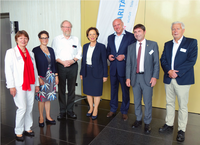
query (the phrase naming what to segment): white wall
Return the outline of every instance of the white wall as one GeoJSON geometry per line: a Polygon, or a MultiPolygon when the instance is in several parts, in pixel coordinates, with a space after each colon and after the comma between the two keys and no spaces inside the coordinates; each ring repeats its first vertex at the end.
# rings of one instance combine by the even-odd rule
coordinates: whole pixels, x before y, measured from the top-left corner
{"type": "MultiPolygon", "coordinates": [[[[73,26],[72,31],[72,35],[73,35],[77,36],[81,41],[81,13],[80,0],[20,0],[16,0],[12,1],[8,0],[5,0],[1,1],[1,7],[0,9],[1,13],[8,12],[10,13],[10,21],[18,21],[19,23],[19,30],[24,30],[28,32],[30,38],[29,42],[27,46],[28,49],[31,50],[36,46],[40,45],[37,34],[42,30],[45,30],[49,32],[50,37],[48,46],[51,46],[52,41],[55,36],[62,34],[62,32],[60,28],[60,23],[64,20],[69,20],[72,24],[73,26]]],[[[76,94],[81,95],[81,81],[78,74],[77,80],[78,86],[77,88],[76,86],[76,94]]],[[[12,47],[16,45],[14,38],[15,34],[11,34],[12,46],[12,47]]],[[[80,67],[80,60],[79,62],[79,69],[78,73],[79,75],[80,67]]]]}

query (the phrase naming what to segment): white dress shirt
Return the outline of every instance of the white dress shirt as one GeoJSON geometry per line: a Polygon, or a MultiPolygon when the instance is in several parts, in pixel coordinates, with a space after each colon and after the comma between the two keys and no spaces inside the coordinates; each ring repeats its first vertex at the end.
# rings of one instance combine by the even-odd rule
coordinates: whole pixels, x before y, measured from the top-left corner
{"type": "Polygon", "coordinates": [[[92,60],[93,52],[95,48],[95,47],[96,46],[92,47],[89,45],[88,47],[86,60],[86,64],[91,65],[92,65],[92,60]]]}
{"type": "Polygon", "coordinates": [[[140,45],[139,43],[142,43],[141,47],[141,51],[140,62],[139,72],[144,72],[144,63],[145,51],[146,43],[146,39],[145,39],[141,42],[137,41],[136,44],[136,59],[137,57],[140,45]]]}
{"type": "Polygon", "coordinates": [[[82,48],[81,46],[78,38],[74,36],[70,36],[69,39],[66,39],[63,34],[61,35],[60,35],[54,38],[52,43],[52,47],[54,50],[56,59],[58,59],[58,58],[62,60],[63,61],[67,60],[71,60],[75,58],[79,59],[79,61],[82,57],[82,48]]]}
{"type": "Polygon", "coordinates": [[[183,35],[178,41],[178,42],[177,44],[173,38],[173,43],[172,56],[171,69],[172,70],[174,70],[174,62],[177,51],[183,38],[183,35]]]}
{"type": "Polygon", "coordinates": [[[124,34],[126,34],[124,30],[123,30],[122,34],[118,36],[116,33],[117,32],[114,32],[115,38],[115,42],[116,52],[118,52],[121,42],[123,38],[124,34]]]}

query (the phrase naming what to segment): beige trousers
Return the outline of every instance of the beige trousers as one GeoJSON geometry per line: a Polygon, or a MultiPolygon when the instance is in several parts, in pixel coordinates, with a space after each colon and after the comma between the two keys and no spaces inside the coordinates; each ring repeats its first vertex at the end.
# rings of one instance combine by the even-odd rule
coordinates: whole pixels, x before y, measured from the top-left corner
{"type": "Polygon", "coordinates": [[[167,125],[169,126],[173,126],[174,122],[175,114],[175,104],[176,96],[177,96],[179,108],[178,113],[178,130],[186,131],[186,127],[188,119],[188,107],[187,107],[189,95],[189,90],[191,85],[178,85],[176,81],[176,79],[172,79],[170,84],[165,84],[166,100],[166,118],[165,120],[167,125]]]}

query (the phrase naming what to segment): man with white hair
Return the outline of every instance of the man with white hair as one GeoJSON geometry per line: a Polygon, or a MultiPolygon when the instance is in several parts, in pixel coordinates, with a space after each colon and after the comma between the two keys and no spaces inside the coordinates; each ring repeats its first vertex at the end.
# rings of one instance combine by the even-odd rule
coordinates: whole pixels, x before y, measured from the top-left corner
{"type": "Polygon", "coordinates": [[[58,36],[53,39],[52,46],[54,50],[56,58],[57,64],[59,81],[58,88],[58,96],[60,109],[60,113],[58,117],[56,118],[59,120],[65,119],[67,113],[68,118],[72,118],[76,120],[77,116],[73,111],[74,102],[75,98],[75,89],[76,81],[77,77],[78,65],[77,61],[81,59],[82,57],[82,48],[80,44],[79,40],[76,36],[72,36],[71,33],[72,25],[70,21],[66,20],[64,20],[61,24],[61,29],[63,33],[63,34],[58,36]],[[68,91],[67,104],[66,102],[66,98],[65,94],[66,90],[66,79],[67,81],[67,87],[68,91]]]}
{"type": "Polygon", "coordinates": [[[161,132],[172,131],[173,129],[174,120],[175,116],[175,105],[176,95],[177,97],[179,106],[178,115],[178,130],[177,141],[183,142],[185,138],[185,134],[188,117],[188,109],[187,107],[189,95],[189,90],[191,85],[194,84],[194,71],[193,66],[195,65],[197,57],[197,40],[195,39],[184,37],[183,34],[185,30],[185,25],[181,22],[174,22],[171,27],[172,33],[172,35],[174,39],[165,43],[164,50],[160,60],[161,61],[161,65],[164,72],[164,79],[166,95],[166,117],[165,119],[166,123],[163,127],[159,128],[159,132],[161,132]]]}

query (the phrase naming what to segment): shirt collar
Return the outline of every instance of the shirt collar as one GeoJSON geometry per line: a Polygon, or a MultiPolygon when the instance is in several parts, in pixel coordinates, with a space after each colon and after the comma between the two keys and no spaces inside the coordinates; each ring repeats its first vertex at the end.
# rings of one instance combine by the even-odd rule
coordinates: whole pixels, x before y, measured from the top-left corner
{"type": "MultiPolygon", "coordinates": [[[[126,33],[124,29],[121,35],[119,35],[119,36],[127,34],[126,33]]],[[[114,34],[114,35],[118,36],[115,31],[114,34]]]]}
{"type": "MultiPolygon", "coordinates": [[[[178,44],[180,44],[183,38],[183,36],[178,40],[178,44]]],[[[173,38],[173,43],[176,43],[174,39],[173,38]]]]}
{"type": "Polygon", "coordinates": [[[137,45],[141,45],[138,43],[140,43],[144,44],[146,41],[146,39],[142,40],[141,42],[137,41],[137,45]]]}
{"type": "MultiPolygon", "coordinates": [[[[63,33],[61,36],[61,39],[66,39],[63,33]]],[[[72,38],[70,34],[70,36],[69,39],[66,40],[72,39],[70,38],[72,38]]]]}

